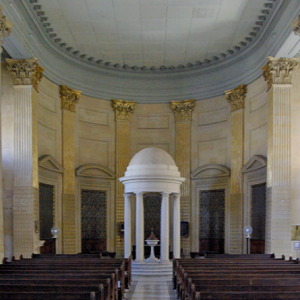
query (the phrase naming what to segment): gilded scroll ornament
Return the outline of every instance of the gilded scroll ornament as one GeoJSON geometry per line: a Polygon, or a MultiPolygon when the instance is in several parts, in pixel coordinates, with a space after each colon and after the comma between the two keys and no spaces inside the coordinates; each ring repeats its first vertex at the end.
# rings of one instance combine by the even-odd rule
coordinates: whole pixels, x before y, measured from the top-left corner
{"type": "Polygon", "coordinates": [[[13,25],[14,24],[9,21],[8,21],[5,15],[3,15],[2,11],[2,7],[0,7],[0,43],[2,44],[3,39],[11,33],[11,29],[13,25]]]}
{"type": "Polygon", "coordinates": [[[171,108],[173,109],[175,116],[175,120],[178,121],[191,121],[192,117],[192,112],[194,108],[194,100],[192,99],[188,99],[190,100],[176,101],[171,101],[171,108]]]}
{"type": "Polygon", "coordinates": [[[112,105],[113,109],[116,113],[116,120],[130,120],[131,115],[133,112],[135,108],[135,102],[119,100],[112,100],[112,105]]]}
{"type": "Polygon", "coordinates": [[[44,69],[38,65],[36,58],[31,58],[33,59],[19,59],[21,60],[13,59],[6,59],[6,60],[8,64],[7,66],[8,70],[13,77],[13,84],[16,85],[32,85],[38,92],[38,84],[41,80],[43,76],[43,73],[44,69]]]}
{"type": "Polygon", "coordinates": [[[61,105],[62,109],[68,110],[72,112],[75,112],[75,104],[79,102],[79,97],[80,99],[81,92],[70,88],[64,85],[61,85],[60,87],[61,105]]]}
{"type": "Polygon", "coordinates": [[[293,29],[293,31],[296,35],[300,35],[300,14],[297,19],[292,22],[291,25],[293,29]]]}
{"type": "Polygon", "coordinates": [[[268,88],[269,90],[272,85],[273,84],[291,84],[292,78],[292,74],[296,69],[298,65],[299,61],[299,58],[280,58],[268,57],[268,63],[262,68],[263,72],[263,75],[268,84],[268,88]]]}
{"type": "Polygon", "coordinates": [[[245,107],[245,101],[247,89],[247,86],[245,85],[241,85],[235,88],[227,91],[225,91],[226,98],[230,104],[231,106],[231,111],[235,111],[241,109],[245,107]]]}

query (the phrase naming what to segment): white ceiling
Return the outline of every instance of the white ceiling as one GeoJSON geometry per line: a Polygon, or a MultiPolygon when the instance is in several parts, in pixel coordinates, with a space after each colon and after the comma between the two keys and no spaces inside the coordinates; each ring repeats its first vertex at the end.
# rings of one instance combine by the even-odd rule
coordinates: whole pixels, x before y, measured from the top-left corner
{"type": "Polygon", "coordinates": [[[95,61],[99,59],[116,64],[143,67],[177,66],[181,64],[193,63],[217,56],[236,46],[240,46],[240,42],[245,40],[255,26],[259,16],[265,8],[264,4],[271,2],[267,0],[50,0],[39,0],[40,9],[47,18],[47,24],[61,41],[66,44],[66,48],[72,47],[71,52],[79,51],[79,55],[86,54],[87,57],[93,57],[95,61]]]}

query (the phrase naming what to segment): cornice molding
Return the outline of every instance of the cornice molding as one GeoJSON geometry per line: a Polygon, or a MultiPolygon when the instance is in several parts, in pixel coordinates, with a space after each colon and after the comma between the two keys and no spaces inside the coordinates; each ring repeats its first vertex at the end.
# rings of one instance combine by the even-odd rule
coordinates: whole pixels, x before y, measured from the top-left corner
{"type": "Polygon", "coordinates": [[[225,92],[226,98],[230,104],[231,106],[231,112],[241,109],[245,108],[245,101],[247,90],[247,85],[242,85],[242,84],[237,87],[233,89],[226,91],[225,92]]]}
{"type": "Polygon", "coordinates": [[[60,88],[61,106],[62,109],[68,110],[72,112],[75,112],[75,103],[76,105],[79,101],[79,97],[80,99],[81,92],[70,88],[64,85],[61,85],[60,88]]]}
{"type": "Polygon", "coordinates": [[[62,82],[69,86],[75,86],[84,94],[95,98],[107,100],[118,98],[139,103],[169,103],[171,99],[178,101],[192,98],[196,100],[206,99],[222,95],[226,91],[242,83],[248,84],[261,76],[261,66],[266,63],[268,55],[276,56],[279,50],[282,56],[288,56],[290,48],[294,46],[298,39],[292,40],[293,44],[287,49],[283,50],[283,42],[287,40],[291,34],[290,22],[300,14],[300,7],[298,1],[289,1],[277,0],[274,4],[270,18],[266,21],[266,25],[262,30],[260,36],[243,51],[224,60],[220,60],[215,64],[204,64],[199,68],[145,72],[137,70],[133,72],[129,70],[119,69],[112,70],[108,67],[99,68],[97,64],[76,59],[63,50],[59,51],[52,43],[48,42],[45,33],[39,31],[37,21],[32,21],[31,13],[27,11],[23,5],[26,2],[17,2],[21,4],[17,8],[13,2],[11,6],[5,0],[0,0],[3,10],[8,18],[15,23],[13,33],[4,39],[3,46],[13,58],[36,57],[45,69],[44,76],[58,85],[62,82]],[[21,23],[20,17],[24,19],[21,23]]]}
{"type": "Polygon", "coordinates": [[[43,73],[44,69],[38,65],[37,60],[36,58],[26,59],[8,59],[10,58],[6,59],[7,63],[7,68],[13,78],[13,84],[16,85],[32,85],[34,89],[38,92],[38,85],[41,80],[43,77],[43,73]]]}
{"type": "Polygon", "coordinates": [[[171,101],[171,108],[173,111],[175,115],[175,119],[177,122],[190,121],[192,120],[192,112],[194,108],[194,100],[192,99],[188,99],[190,100],[176,101],[171,101]]]}

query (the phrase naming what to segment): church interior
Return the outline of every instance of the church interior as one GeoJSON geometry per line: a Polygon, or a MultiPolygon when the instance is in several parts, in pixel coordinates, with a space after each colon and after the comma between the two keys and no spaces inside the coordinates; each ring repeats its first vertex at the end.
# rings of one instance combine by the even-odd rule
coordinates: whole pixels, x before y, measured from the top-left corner
{"type": "Polygon", "coordinates": [[[131,257],[137,263],[144,263],[146,258],[169,264],[172,258],[179,259],[209,255],[275,254],[275,258],[300,258],[300,66],[300,2],[295,0],[27,0],[0,0],[1,58],[1,84],[0,237],[0,259],[31,258],[33,254],[74,254],[101,253],[118,259],[131,257]],[[144,240],[159,240],[152,249],[144,240]],[[252,231],[250,236],[243,231],[250,226],[252,231]]]}

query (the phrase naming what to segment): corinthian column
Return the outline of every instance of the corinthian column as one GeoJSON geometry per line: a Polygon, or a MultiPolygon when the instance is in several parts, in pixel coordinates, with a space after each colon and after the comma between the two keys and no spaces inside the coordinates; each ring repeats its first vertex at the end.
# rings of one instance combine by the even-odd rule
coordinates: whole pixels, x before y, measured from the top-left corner
{"type": "Polygon", "coordinates": [[[62,154],[64,171],[63,176],[63,195],[62,199],[63,203],[63,212],[62,239],[63,253],[68,254],[72,254],[77,252],[76,249],[75,208],[75,196],[76,192],[75,181],[75,147],[74,142],[75,136],[74,129],[75,107],[76,103],[78,103],[81,92],[76,90],[71,89],[66,86],[60,86],[60,90],[62,113],[62,146],[63,144],[62,154]]]}
{"type": "Polygon", "coordinates": [[[230,253],[242,253],[242,244],[243,240],[242,231],[242,211],[243,207],[242,203],[243,199],[242,186],[242,177],[241,170],[243,165],[244,153],[244,109],[246,93],[246,85],[241,85],[236,88],[225,92],[226,98],[230,104],[231,108],[231,183],[230,181],[231,187],[230,222],[230,253]]]}
{"type": "Polygon", "coordinates": [[[42,68],[38,66],[36,59],[20,59],[22,60],[7,59],[8,69],[13,77],[15,94],[14,105],[14,184],[13,207],[13,229],[14,255],[18,256],[21,254],[26,257],[30,257],[32,253],[39,253],[39,225],[38,164],[37,122],[37,86],[42,77],[42,68]]]}
{"type": "MultiPolygon", "coordinates": [[[[112,103],[113,110],[115,111],[116,131],[116,169],[117,179],[123,176],[130,161],[130,126],[131,116],[135,108],[135,102],[124,101],[120,100],[113,100],[112,103]]],[[[123,199],[124,188],[123,184],[118,180],[116,180],[116,216],[117,228],[119,228],[120,222],[124,222],[124,197],[123,199]]],[[[124,249],[124,239],[123,235],[121,235],[119,229],[116,233],[116,249],[117,255],[123,255],[124,249]]]]}
{"type": "Polygon", "coordinates": [[[263,69],[263,74],[268,85],[268,89],[272,88],[269,98],[268,131],[268,155],[267,178],[266,229],[266,253],[274,253],[278,256],[284,255],[290,255],[291,239],[291,169],[292,165],[291,158],[291,145],[293,142],[291,139],[291,100],[292,74],[298,64],[299,60],[292,58],[278,58],[268,57],[268,63],[263,69]]]}
{"type": "MultiPolygon", "coordinates": [[[[175,115],[176,129],[176,145],[175,160],[182,177],[183,177],[187,180],[181,184],[181,197],[180,201],[181,209],[183,220],[189,222],[190,226],[190,231],[193,230],[192,225],[190,222],[191,206],[190,184],[191,164],[191,127],[192,113],[194,106],[194,100],[190,99],[191,100],[177,101],[171,101],[171,107],[173,110],[175,115]]],[[[186,256],[190,253],[190,236],[181,239],[181,245],[186,256]]]]}
{"type": "MultiPolygon", "coordinates": [[[[3,197],[2,176],[2,159],[0,159],[0,260],[1,262],[5,255],[4,252],[5,252],[4,247],[4,222],[5,214],[3,214],[3,211],[7,209],[3,209],[3,197]]],[[[8,21],[2,12],[2,8],[0,5],[0,55],[1,57],[3,39],[11,33],[11,31],[12,23],[8,21]]],[[[2,158],[2,144],[1,142],[2,138],[1,129],[0,132],[0,158],[2,158]]],[[[2,95],[1,90],[1,63],[0,66],[0,95],[2,95]]],[[[1,123],[1,105],[0,107],[0,125],[1,123]]],[[[10,204],[6,207],[11,207],[12,205],[10,204]]],[[[9,212],[7,214],[9,215],[13,212],[9,212]]],[[[11,254],[13,253],[8,253],[11,254]]]]}

